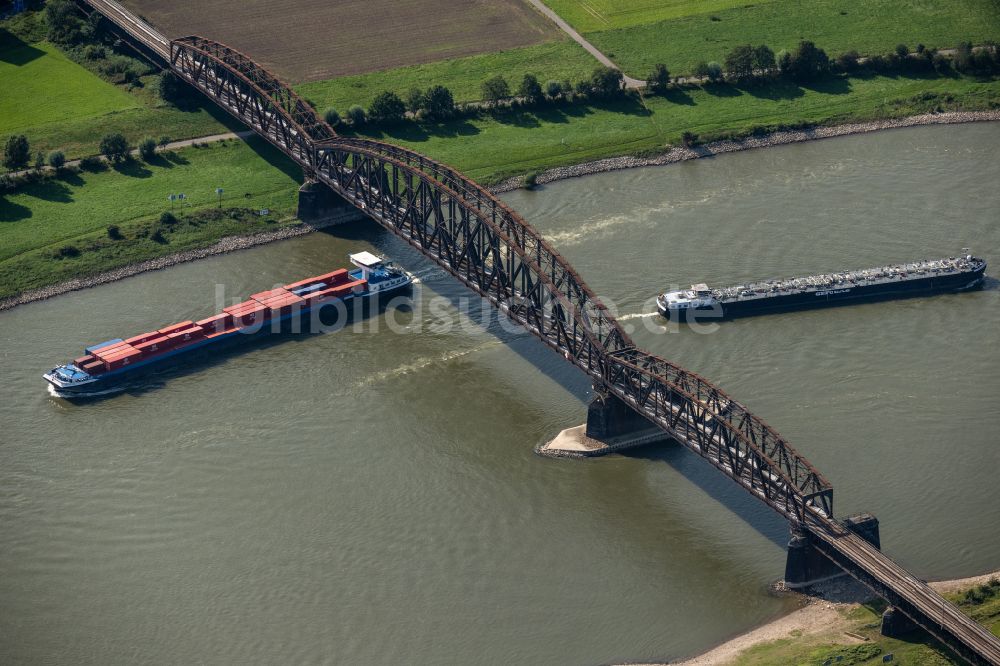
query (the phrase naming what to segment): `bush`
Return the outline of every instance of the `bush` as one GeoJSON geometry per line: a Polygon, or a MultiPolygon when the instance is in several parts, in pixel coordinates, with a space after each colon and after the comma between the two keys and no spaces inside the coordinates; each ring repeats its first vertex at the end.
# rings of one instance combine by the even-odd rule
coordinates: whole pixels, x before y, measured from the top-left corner
{"type": "Polygon", "coordinates": [[[166,147],[171,141],[171,138],[167,136],[161,136],[157,141],[158,145],[161,149],[166,147]]]}
{"type": "Polygon", "coordinates": [[[556,99],[562,94],[563,90],[562,84],[559,81],[551,80],[546,83],[545,90],[547,96],[551,99],[556,99]]]}
{"type": "Polygon", "coordinates": [[[120,231],[120,228],[116,225],[109,225],[107,228],[107,236],[113,240],[122,240],[123,236],[120,231]]]}
{"type": "Polygon", "coordinates": [[[699,61],[693,68],[692,75],[699,78],[707,78],[709,73],[708,64],[706,61],[699,61]]]}
{"type": "Polygon", "coordinates": [[[184,82],[180,79],[171,71],[165,71],[159,77],[157,84],[157,91],[160,98],[169,103],[176,104],[184,99],[188,93],[188,89],[184,82]]]}
{"type": "Polygon", "coordinates": [[[901,43],[896,46],[894,50],[895,54],[900,58],[905,58],[909,56],[910,51],[907,45],[901,43]]]}
{"type": "Polygon", "coordinates": [[[371,103],[368,112],[368,116],[373,122],[389,124],[401,122],[405,118],[406,108],[403,102],[396,93],[389,91],[385,91],[378,94],[371,103]]]}
{"type": "Polygon", "coordinates": [[[150,237],[153,241],[162,244],[166,244],[168,241],[163,232],[161,228],[156,228],[153,232],[150,237]]]}
{"type": "Polygon", "coordinates": [[[537,180],[540,172],[530,172],[524,176],[522,183],[522,187],[525,189],[532,189],[537,186],[537,180]]]}
{"type": "Polygon", "coordinates": [[[505,78],[501,75],[497,75],[482,83],[481,89],[482,99],[488,103],[495,105],[500,101],[510,97],[510,91],[509,86],[505,78]]]}
{"type": "Polygon", "coordinates": [[[45,10],[46,22],[48,26],[47,38],[51,41],[63,45],[73,45],[79,43],[83,38],[84,23],[80,16],[74,3],[69,0],[50,0],[46,5],[45,10]]]}
{"type": "Polygon", "coordinates": [[[599,66],[592,72],[590,84],[591,82],[592,91],[599,96],[609,97],[621,93],[624,87],[624,77],[621,71],[614,68],[603,66],[599,66]]]}
{"type": "Polygon", "coordinates": [[[95,60],[104,59],[106,56],[106,50],[102,45],[94,44],[90,44],[85,47],[83,51],[83,56],[88,60],[95,60]]]}
{"type": "Polygon", "coordinates": [[[25,135],[15,135],[8,138],[6,143],[3,164],[9,170],[15,170],[27,167],[30,157],[30,145],[28,140],[25,135]]]}
{"type": "Polygon", "coordinates": [[[424,92],[416,87],[412,87],[407,94],[406,104],[407,110],[416,115],[418,112],[426,107],[427,98],[424,92]]]}
{"type": "Polygon", "coordinates": [[[810,41],[801,41],[791,54],[788,72],[792,79],[799,82],[807,82],[815,80],[829,71],[829,58],[825,52],[810,41]]]}
{"type": "Polygon", "coordinates": [[[697,143],[698,135],[694,133],[689,131],[684,131],[681,137],[682,144],[686,147],[691,147],[697,143]]]}
{"type": "Polygon", "coordinates": [[[76,257],[80,255],[80,249],[73,245],[67,245],[62,247],[58,250],[58,254],[59,258],[69,258],[76,257]]]}
{"type": "Polygon", "coordinates": [[[57,170],[61,169],[65,165],[66,159],[64,153],[61,151],[53,151],[48,156],[48,164],[53,168],[57,170]]]}
{"type": "Polygon", "coordinates": [[[80,167],[82,170],[94,172],[103,170],[106,167],[104,162],[99,156],[88,156],[81,159],[80,163],[80,167]]]}
{"type": "Polygon", "coordinates": [[[425,96],[424,107],[428,118],[432,120],[440,121],[451,117],[455,112],[455,106],[453,96],[449,89],[440,85],[435,85],[427,90],[425,96]]]}
{"type": "Polygon", "coordinates": [[[339,113],[336,109],[332,108],[328,108],[324,113],[324,119],[326,123],[332,127],[335,127],[339,125],[341,121],[341,118],[339,113]]]}
{"type": "Polygon", "coordinates": [[[348,120],[352,126],[359,127],[365,124],[366,118],[365,110],[360,105],[352,105],[347,111],[346,115],[348,120]]]}
{"type": "Polygon", "coordinates": [[[709,62],[707,65],[707,76],[710,81],[715,82],[721,81],[723,78],[723,70],[721,65],[716,62],[709,62]]]}
{"type": "Polygon", "coordinates": [[[523,78],[518,90],[518,95],[533,103],[541,101],[544,97],[542,88],[536,76],[527,72],[523,78]]]}
{"type": "Polygon", "coordinates": [[[859,66],[860,54],[855,50],[846,52],[837,57],[836,64],[838,70],[845,73],[852,73],[858,70],[859,66]]]}
{"type": "Polygon", "coordinates": [[[670,82],[670,74],[668,69],[665,64],[659,63],[654,66],[654,68],[647,77],[646,82],[649,89],[653,91],[662,91],[666,89],[670,82]]]}
{"type": "Polygon", "coordinates": [[[148,162],[155,156],[157,145],[156,140],[151,137],[145,137],[139,142],[138,149],[139,153],[142,159],[148,162]]]}
{"type": "Polygon", "coordinates": [[[44,167],[46,163],[46,156],[44,152],[38,151],[35,156],[34,163],[34,170],[39,171],[44,167]]]}
{"type": "Polygon", "coordinates": [[[585,80],[577,81],[574,87],[574,92],[578,95],[585,96],[591,93],[592,89],[590,81],[585,80]]]}
{"type": "Polygon", "coordinates": [[[176,223],[177,219],[172,212],[168,211],[164,211],[159,218],[159,223],[166,225],[172,225],[176,223]]]}
{"type": "Polygon", "coordinates": [[[99,147],[100,153],[113,163],[118,163],[128,158],[130,149],[126,138],[120,133],[116,132],[105,135],[102,139],[99,147]]]}

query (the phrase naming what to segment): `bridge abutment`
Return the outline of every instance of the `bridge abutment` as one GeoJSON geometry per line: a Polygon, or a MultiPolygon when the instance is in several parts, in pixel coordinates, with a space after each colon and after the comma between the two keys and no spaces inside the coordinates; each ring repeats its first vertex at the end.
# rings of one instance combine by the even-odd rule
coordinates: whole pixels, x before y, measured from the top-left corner
{"type": "MultiPolygon", "coordinates": [[[[795,522],[790,525],[791,536],[788,547],[784,580],[785,586],[791,589],[804,589],[821,582],[846,575],[844,571],[821,553],[814,545],[812,535],[795,522]]],[[[847,517],[843,522],[846,527],[876,547],[880,549],[879,521],[870,512],[847,517]]]]}
{"type": "Polygon", "coordinates": [[[920,629],[920,627],[898,609],[892,606],[888,606],[882,614],[880,633],[886,637],[900,638],[920,629]]]}
{"type": "Polygon", "coordinates": [[[323,183],[307,179],[299,190],[297,213],[297,218],[308,224],[325,226],[345,223],[365,218],[364,213],[344,199],[323,183]]]}
{"type": "Polygon", "coordinates": [[[628,406],[618,398],[595,387],[594,396],[588,406],[587,423],[564,430],[554,439],[536,449],[538,453],[553,457],[595,457],[654,442],[666,440],[670,438],[657,426],[628,406]]]}

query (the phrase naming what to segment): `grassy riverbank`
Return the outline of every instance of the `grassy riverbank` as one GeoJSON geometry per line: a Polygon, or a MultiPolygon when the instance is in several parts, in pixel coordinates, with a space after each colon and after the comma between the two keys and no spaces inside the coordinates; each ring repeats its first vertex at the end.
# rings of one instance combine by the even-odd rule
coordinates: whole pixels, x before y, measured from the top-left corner
{"type": "Polygon", "coordinates": [[[249,142],[229,141],[157,156],[151,163],[133,161],[97,172],[81,171],[29,185],[0,199],[0,299],[27,290],[212,243],[222,237],[272,228],[294,216],[297,190],[301,176],[296,166],[258,139],[249,142]],[[161,212],[172,210],[167,195],[185,193],[185,203],[173,207],[176,222],[160,222],[161,212]],[[266,218],[248,213],[265,207],[272,211],[266,218]],[[225,189],[220,212],[215,187],[225,189]],[[108,231],[111,226],[117,227],[117,234],[108,231]]]}
{"type": "Polygon", "coordinates": [[[502,111],[492,115],[437,124],[407,124],[386,131],[368,130],[366,135],[405,145],[454,166],[483,183],[495,183],[507,177],[616,155],[658,152],[667,144],[679,145],[683,132],[691,131],[707,141],[745,132],[805,124],[830,124],[899,117],[938,110],[978,110],[1000,107],[1000,80],[981,81],[965,77],[895,77],[875,76],[866,78],[833,77],[806,87],[781,82],[762,88],[738,88],[723,84],[672,91],[666,97],[626,98],[602,102],[545,106],[532,110],[502,111]]]}
{"type": "MultiPolygon", "coordinates": [[[[885,637],[880,634],[880,618],[885,605],[881,600],[857,604],[833,604],[816,599],[808,606],[776,622],[772,632],[765,627],[697,658],[684,662],[678,666],[703,666],[729,664],[736,666],[771,666],[775,664],[823,664],[827,662],[847,665],[866,664],[881,664],[886,655],[892,655],[892,664],[938,666],[959,665],[941,645],[922,632],[917,632],[899,639],[885,637]],[[758,634],[763,640],[754,640],[753,634],[758,634]]],[[[960,610],[985,626],[996,635],[1000,635],[1000,581],[995,576],[992,580],[962,585],[959,590],[945,594],[960,610]]]]}

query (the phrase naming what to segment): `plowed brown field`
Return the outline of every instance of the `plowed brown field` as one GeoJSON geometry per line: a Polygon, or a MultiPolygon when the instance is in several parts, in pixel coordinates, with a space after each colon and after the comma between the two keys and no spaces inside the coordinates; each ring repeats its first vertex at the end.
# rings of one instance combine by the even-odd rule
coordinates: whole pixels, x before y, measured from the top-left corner
{"type": "Polygon", "coordinates": [[[171,0],[125,0],[125,4],[170,37],[196,34],[221,42],[249,55],[282,78],[299,83],[530,45],[561,37],[559,30],[522,0],[171,0]]]}

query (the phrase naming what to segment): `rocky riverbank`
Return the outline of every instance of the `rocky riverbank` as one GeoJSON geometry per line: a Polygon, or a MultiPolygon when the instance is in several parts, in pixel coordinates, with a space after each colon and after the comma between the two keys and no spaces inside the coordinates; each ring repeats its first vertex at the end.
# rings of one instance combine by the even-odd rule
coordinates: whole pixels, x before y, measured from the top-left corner
{"type": "MultiPolygon", "coordinates": [[[[572,166],[551,169],[537,176],[536,183],[542,184],[579,176],[631,168],[663,165],[726,153],[889,129],[922,125],[994,121],[1000,121],[1000,110],[975,112],[953,112],[917,115],[905,118],[838,125],[791,131],[782,131],[738,141],[721,141],[690,148],[674,147],[657,156],[645,158],[627,157],[609,158],[572,166]]],[[[15,297],[0,300],[0,311],[23,304],[129,277],[143,272],[165,268],[177,264],[305,234],[339,222],[339,220],[325,224],[298,225],[247,236],[223,238],[209,247],[175,254],[126,266],[88,277],[76,279],[23,293],[15,297]]],[[[511,178],[489,189],[495,193],[511,191],[523,186],[523,177],[511,178]]]]}
{"type": "MultiPolygon", "coordinates": [[[[637,157],[627,156],[603,159],[576,165],[551,169],[537,175],[536,184],[544,184],[563,179],[592,174],[639,167],[664,165],[721,154],[788,144],[819,139],[866,133],[881,130],[922,125],[945,124],[991,121],[1000,121],[1000,110],[974,112],[950,112],[918,115],[899,119],[891,119],[831,126],[822,126],[801,130],[780,131],[761,136],[755,136],[739,141],[727,140],[691,147],[674,147],[659,155],[652,157],[637,157]]],[[[495,194],[514,190],[524,186],[524,177],[516,177],[504,181],[490,188],[495,194]]]]}

